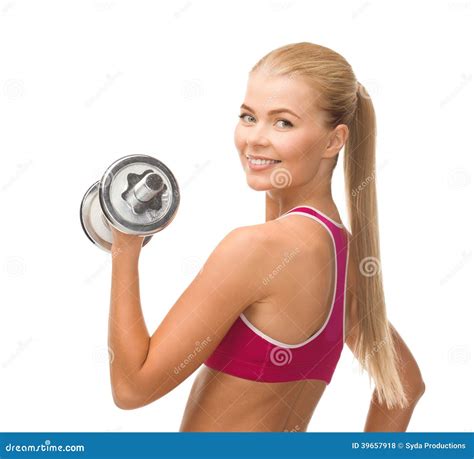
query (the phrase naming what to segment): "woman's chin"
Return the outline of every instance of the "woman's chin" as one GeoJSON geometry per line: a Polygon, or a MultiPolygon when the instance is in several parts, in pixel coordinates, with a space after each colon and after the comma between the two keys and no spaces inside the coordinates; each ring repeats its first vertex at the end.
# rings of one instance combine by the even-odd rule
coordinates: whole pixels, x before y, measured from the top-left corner
{"type": "Polygon", "coordinates": [[[247,175],[247,183],[250,188],[256,191],[268,191],[268,190],[273,188],[269,179],[267,178],[260,178],[254,177],[247,175]]]}

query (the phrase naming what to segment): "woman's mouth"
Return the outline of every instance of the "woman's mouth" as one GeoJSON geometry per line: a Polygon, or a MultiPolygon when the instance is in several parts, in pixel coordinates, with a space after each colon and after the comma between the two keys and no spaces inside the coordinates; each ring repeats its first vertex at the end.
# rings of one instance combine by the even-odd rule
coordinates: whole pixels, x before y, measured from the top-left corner
{"type": "Polygon", "coordinates": [[[281,163],[281,161],[273,160],[268,160],[254,159],[247,157],[246,158],[250,169],[258,171],[268,169],[272,167],[276,164],[281,163]]]}

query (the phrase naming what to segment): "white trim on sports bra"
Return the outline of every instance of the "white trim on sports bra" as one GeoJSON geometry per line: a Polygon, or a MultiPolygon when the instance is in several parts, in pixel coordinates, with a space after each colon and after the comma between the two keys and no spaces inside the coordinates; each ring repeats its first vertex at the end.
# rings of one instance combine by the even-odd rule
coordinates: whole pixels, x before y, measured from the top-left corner
{"type": "MultiPolygon", "coordinates": [[[[334,288],[330,311],[325,322],[318,331],[304,342],[296,344],[290,344],[281,342],[265,334],[251,323],[245,316],[243,312],[239,315],[244,323],[258,335],[269,342],[283,348],[299,348],[309,343],[318,337],[325,329],[332,315],[335,302],[338,280],[338,264],[337,249],[333,233],[329,228],[326,223],[307,213],[301,212],[292,212],[283,215],[282,217],[295,214],[299,215],[303,215],[311,218],[318,222],[326,228],[330,235],[333,243],[335,259],[334,267],[335,266],[334,288]]],[[[296,206],[300,208],[304,206],[296,206]]],[[[344,292],[344,299],[345,297],[345,290],[344,292]]],[[[303,207],[309,207],[308,205],[303,207]]]]}
{"type": "MultiPolygon", "coordinates": [[[[288,215],[296,213],[297,212],[290,212],[294,209],[300,207],[306,207],[311,209],[320,214],[327,219],[337,226],[341,228],[345,228],[343,224],[337,222],[318,209],[308,205],[300,205],[294,207],[276,219],[278,219],[284,217],[288,215]]],[[[308,214],[304,214],[314,218],[316,218],[315,217],[308,214]]]]}

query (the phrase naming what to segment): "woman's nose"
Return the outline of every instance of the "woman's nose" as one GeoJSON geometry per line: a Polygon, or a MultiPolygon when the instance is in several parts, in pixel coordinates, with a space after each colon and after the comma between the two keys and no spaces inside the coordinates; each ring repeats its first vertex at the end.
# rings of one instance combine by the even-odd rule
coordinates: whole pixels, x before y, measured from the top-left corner
{"type": "Polygon", "coordinates": [[[258,146],[266,146],[269,144],[269,140],[267,134],[266,136],[262,129],[256,128],[252,128],[252,132],[247,133],[246,140],[246,142],[247,146],[251,147],[258,146]]]}

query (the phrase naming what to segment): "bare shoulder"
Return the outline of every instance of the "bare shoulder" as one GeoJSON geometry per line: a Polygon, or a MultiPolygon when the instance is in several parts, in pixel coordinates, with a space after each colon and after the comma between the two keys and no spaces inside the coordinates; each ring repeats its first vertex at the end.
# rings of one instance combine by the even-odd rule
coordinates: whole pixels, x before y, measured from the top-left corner
{"type": "MultiPolygon", "coordinates": [[[[242,264],[242,269],[248,269],[247,274],[260,279],[266,276],[268,272],[273,270],[280,259],[294,251],[301,253],[308,252],[308,248],[313,247],[318,244],[323,246],[325,240],[328,236],[323,229],[306,219],[290,222],[290,218],[285,218],[289,221],[274,220],[259,224],[237,227],[228,233],[216,248],[213,258],[217,259],[220,253],[230,265],[235,264],[237,260],[242,264]]],[[[223,267],[223,262],[218,264],[223,267]]]]}
{"type": "Polygon", "coordinates": [[[315,247],[332,246],[332,239],[330,233],[321,222],[298,214],[293,214],[280,219],[273,220],[265,223],[262,229],[266,234],[267,238],[271,241],[277,243],[281,243],[285,241],[289,241],[294,244],[299,244],[300,246],[315,247]]]}
{"type": "Polygon", "coordinates": [[[232,230],[221,240],[212,253],[213,257],[225,256],[228,263],[234,266],[237,261],[241,261],[247,260],[246,264],[257,261],[265,252],[265,244],[268,240],[266,232],[263,230],[262,225],[252,225],[239,227],[232,230]]]}
{"type": "Polygon", "coordinates": [[[253,298],[257,300],[275,292],[267,291],[262,280],[284,260],[298,256],[299,263],[292,264],[296,270],[311,271],[319,270],[322,266],[326,266],[328,262],[334,255],[334,249],[331,235],[323,225],[317,224],[312,220],[301,216],[293,216],[278,220],[273,220],[259,224],[238,227],[229,232],[219,243],[205,265],[211,266],[216,270],[216,276],[221,275],[223,271],[228,272],[232,271],[241,278],[246,278],[247,282],[253,291],[259,290],[260,298],[253,298]]]}
{"type": "Polygon", "coordinates": [[[328,262],[334,257],[334,250],[335,250],[333,238],[327,227],[317,220],[312,219],[305,216],[294,214],[283,218],[270,221],[266,223],[263,229],[271,253],[280,257],[287,254],[298,253],[301,263],[306,263],[306,269],[318,270],[322,267],[327,266],[328,262]]]}
{"type": "Polygon", "coordinates": [[[260,301],[265,294],[261,281],[264,272],[268,263],[268,257],[270,241],[268,233],[263,227],[265,225],[251,225],[234,228],[221,239],[207,259],[201,271],[209,283],[221,284],[223,279],[227,278],[227,283],[232,283],[236,293],[243,290],[249,293],[248,302],[260,301]]]}

